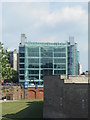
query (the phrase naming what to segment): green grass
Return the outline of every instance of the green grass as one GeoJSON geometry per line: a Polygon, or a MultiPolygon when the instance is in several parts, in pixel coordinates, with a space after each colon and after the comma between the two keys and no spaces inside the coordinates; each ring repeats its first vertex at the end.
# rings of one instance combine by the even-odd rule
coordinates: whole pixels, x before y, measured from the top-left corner
{"type": "Polygon", "coordinates": [[[37,100],[29,101],[31,100],[23,100],[19,101],[7,102],[3,102],[2,105],[2,118],[3,116],[2,120],[17,120],[22,119],[26,120],[26,118],[30,118],[28,119],[33,118],[42,118],[43,116],[43,101],[37,100]]]}

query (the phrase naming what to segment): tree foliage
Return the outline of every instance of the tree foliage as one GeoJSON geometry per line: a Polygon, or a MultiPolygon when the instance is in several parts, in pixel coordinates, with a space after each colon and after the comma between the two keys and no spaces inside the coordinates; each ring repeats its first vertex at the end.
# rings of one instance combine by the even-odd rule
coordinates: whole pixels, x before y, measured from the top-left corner
{"type": "Polygon", "coordinates": [[[11,68],[11,65],[9,63],[8,56],[9,54],[6,49],[6,52],[3,48],[1,42],[0,44],[0,72],[2,76],[2,79],[9,79],[13,78],[15,74],[15,70],[11,68]]]}

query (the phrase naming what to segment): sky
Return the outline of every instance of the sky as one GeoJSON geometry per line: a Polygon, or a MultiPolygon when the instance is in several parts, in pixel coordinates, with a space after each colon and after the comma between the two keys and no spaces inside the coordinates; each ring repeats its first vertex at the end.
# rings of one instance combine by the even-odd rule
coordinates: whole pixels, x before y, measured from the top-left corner
{"type": "Polygon", "coordinates": [[[14,49],[18,49],[19,44],[21,39],[20,38],[21,33],[25,33],[27,38],[27,41],[36,42],[65,42],[69,40],[69,36],[74,36],[74,41],[78,43],[78,49],[80,52],[80,62],[82,66],[82,71],[84,71],[88,70],[88,1],[86,0],[78,0],[78,2],[77,2],[73,0],[73,2],[69,0],[62,0],[58,2],[58,0],[54,1],[55,0],[47,0],[47,2],[40,0],[37,2],[34,0],[33,1],[33,2],[30,0],[2,0],[2,1],[0,4],[0,14],[2,17],[2,19],[0,19],[0,38],[3,43],[5,48],[8,48],[12,50],[14,49]]]}

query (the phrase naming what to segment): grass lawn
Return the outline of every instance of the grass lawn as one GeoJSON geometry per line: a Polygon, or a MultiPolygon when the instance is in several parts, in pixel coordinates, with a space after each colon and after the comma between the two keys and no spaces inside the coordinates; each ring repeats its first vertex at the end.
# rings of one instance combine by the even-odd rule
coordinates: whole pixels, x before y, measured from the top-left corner
{"type": "Polygon", "coordinates": [[[23,119],[24,120],[28,119],[32,120],[29,118],[42,118],[43,116],[43,101],[37,100],[32,100],[34,101],[28,100],[22,100],[20,101],[3,102],[2,105],[2,118],[3,116],[2,120],[16,120],[23,119]]]}

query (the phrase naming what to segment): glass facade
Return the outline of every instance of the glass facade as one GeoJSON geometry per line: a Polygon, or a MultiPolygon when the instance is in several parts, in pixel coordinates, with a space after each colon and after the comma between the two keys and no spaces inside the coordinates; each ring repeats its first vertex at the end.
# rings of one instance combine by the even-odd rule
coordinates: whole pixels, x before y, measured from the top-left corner
{"type": "Polygon", "coordinates": [[[72,45],[69,44],[71,43],[39,43],[27,42],[23,45],[20,45],[19,48],[19,82],[23,82],[28,81],[26,82],[34,81],[38,81],[40,85],[43,80],[43,76],[48,75],[57,75],[64,74],[77,75],[78,73],[78,59],[77,46],[76,44],[72,45]]]}
{"type": "Polygon", "coordinates": [[[19,82],[25,82],[25,46],[21,46],[20,44],[19,49],[19,58],[18,62],[19,60],[18,64],[18,68],[19,78],[19,82]]]}

